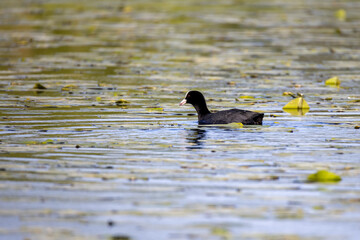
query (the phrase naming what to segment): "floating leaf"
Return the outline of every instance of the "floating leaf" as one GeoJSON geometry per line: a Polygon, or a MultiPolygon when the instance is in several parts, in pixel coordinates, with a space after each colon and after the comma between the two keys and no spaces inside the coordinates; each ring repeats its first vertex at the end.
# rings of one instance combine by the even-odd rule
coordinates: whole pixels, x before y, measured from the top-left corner
{"type": "Polygon", "coordinates": [[[48,89],[46,87],[39,83],[36,83],[33,88],[34,89],[48,89]]]}
{"type": "Polygon", "coordinates": [[[308,181],[311,182],[336,182],[341,181],[341,177],[337,175],[334,173],[324,170],[319,170],[319,171],[313,174],[310,174],[307,178],[308,181]]]}
{"type": "Polygon", "coordinates": [[[322,205],[316,205],[312,207],[314,208],[312,209],[317,210],[323,210],[326,208],[322,205]]]}
{"type": "Polygon", "coordinates": [[[71,91],[78,88],[78,86],[73,84],[70,84],[65,86],[60,90],[65,91],[71,91]]]}
{"type": "Polygon", "coordinates": [[[159,112],[160,110],[160,112],[164,111],[164,109],[160,107],[155,107],[157,108],[148,108],[147,110],[150,112],[159,112]]]}
{"type": "Polygon", "coordinates": [[[298,97],[294,99],[287,104],[283,107],[284,111],[286,109],[307,109],[311,108],[309,106],[303,97],[298,97]]]}
{"type": "Polygon", "coordinates": [[[343,21],[347,20],[346,19],[346,11],[344,9],[340,9],[335,12],[335,16],[338,20],[343,21]]]}
{"type": "Polygon", "coordinates": [[[243,128],[244,125],[241,123],[229,123],[228,126],[230,126],[232,128],[243,128]]]}
{"type": "Polygon", "coordinates": [[[144,87],[140,87],[139,89],[151,90],[155,90],[158,89],[154,86],[142,86],[144,87]]]}
{"type": "Polygon", "coordinates": [[[125,8],[124,6],[122,10],[123,12],[124,13],[128,13],[132,12],[132,7],[130,6],[125,6],[125,8]]]}
{"type": "Polygon", "coordinates": [[[335,31],[336,34],[342,35],[343,33],[341,29],[340,28],[336,28],[335,31]]]}
{"type": "Polygon", "coordinates": [[[283,92],[283,96],[291,96],[295,98],[296,96],[294,93],[290,92],[283,92]]]}
{"type": "Polygon", "coordinates": [[[173,145],[165,144],[159,144],[159,147],[165,148],[169,148],[173,147],[173,145]]]}
{"type": "Polygon", "coordinates": [[[241,96],[238,98],[243,99],[254,99],[254,97],[252,96],[241,96]]]}
{"type": "Polygon", "coordinates": [[[280,219],[303,219],[304,217],[304,210],[300,208],[294,208],[284,207],[280,207],[275,209],[276,217],[280,219]]]}
{"type": "Polygon", "coordinates": [[[46,141],[41,142],[41,144],[52,144],[55,142],[51,139],[47,139],[46,141]]]}
{"type": "Polygon", "coordinates": [[[130,102],[124,99],[120,99],[116,101],[115,102],[116,105],[121,105],[130,103],[130,102]]]}
{"type": "Polygon", "coordinates": [[[214,235],[218,236],[224,239],[231,239],[231,234],[227,229],[218,227],[215,227],[211,229],[211,233],[214,235]]]}
{"type": "Polygon", "coordinates": [[[336,86],[338,86],[342,83],[341,82],[337,76],[330,78],[325,81],[325,85],[336,86]]]}
{"type": "Polygon", "coordinates": [[[30,145],[34,145],[39,143],[35,141],[34,141],[25,141],[24,144],[30,145]]]}

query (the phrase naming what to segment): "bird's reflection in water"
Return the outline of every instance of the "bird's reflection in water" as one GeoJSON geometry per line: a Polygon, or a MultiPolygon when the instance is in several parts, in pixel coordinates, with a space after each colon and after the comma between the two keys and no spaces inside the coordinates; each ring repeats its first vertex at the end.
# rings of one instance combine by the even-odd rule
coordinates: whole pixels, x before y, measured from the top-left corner
{"type": "Polygon", "coordinates": [[[193,128],[195,129],[191,129],[187,130],[187,136],[186,138],[187,142],[191,144],[191,145],[186,148],[190,150],[195,149],[199,149],[203,148],[203,141],[201,141],[205,138],[206,134],[206,130],[205,129],[197,128],[193,128]]]}

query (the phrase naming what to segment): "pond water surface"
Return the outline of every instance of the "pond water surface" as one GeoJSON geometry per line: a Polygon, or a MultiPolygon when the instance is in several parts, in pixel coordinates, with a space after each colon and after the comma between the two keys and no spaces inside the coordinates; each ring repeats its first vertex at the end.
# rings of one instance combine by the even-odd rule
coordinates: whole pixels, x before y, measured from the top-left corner
{"type": "Polygon", "coordinates": [[[360,228],[360,1],[262,1],[197,1],[193,0],[177,1],[72,1],[64,0],[38,1],[2,0],[0,6],[0,239],[277,239],[359,239],[360,228]],[[238,108],[266,113],[263,126],[199,126],[192,106],[177,106],[187,91],[196,88],[204,93],[211,110],[238,108]],[[310,107],[309,111],[283,112],[282,107],[292,99],[282,94],[287,91],[303,93],[310,107]],[[307,176],[319,170],[328,170],[342,177],[339,183],[307,183],[307,176]],[[336,87],[325,86],[325,80],[334,76],[340,77],[341,85],[336,87]],[[339,12],[339,8],[346,10],[346,18],[339,12]]]}

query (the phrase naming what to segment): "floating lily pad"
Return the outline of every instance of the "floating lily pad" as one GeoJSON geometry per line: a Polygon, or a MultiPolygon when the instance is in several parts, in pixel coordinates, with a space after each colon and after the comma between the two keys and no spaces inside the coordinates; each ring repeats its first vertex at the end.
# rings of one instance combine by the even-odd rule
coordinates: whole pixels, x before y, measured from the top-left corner
{"type": "Polygon", "coordinates": [[[243,128],[244,125],[241,123],[231,123],[226,125],[230,126],[232,128],[243,128]]]}
{"type": "Polygon", "coordinates": [[[252,96],[241,96],[238,98],[245,99],[254,99],[254,97],[252,96]]]}
{"type": "Polygon", "coordinates": [[[129,104],[130,102],[124,99],[120,99],[116,101],[115,102],[116,105],[120,105],[129,104]]]}
{"type": "Polygon", "coordinates": [[[341,181],[341,177],[337,175],[334,173],[324,170],[319,170],[319,171],[313,174],[310,174],[307,178],[308,182],[329,182],[329,183],[333,182],[337,182],[341,181]]]}
{"type": "Polygon", "coordinates": [[[336,86],[338,86],[342,83],[341,82],[337,76],[330,78],[325,81],[325,85],[336,86]]]}
{"type": "Polygon", "coordinates": [[[294,99],[287,104],[283,107],[284,111],[286,109],[310,109],[309,105],[307,103],[303,97],[298,97],[294,99]]]}
{"type": "Polygon", "coordinates": [[[39,83],[36,83],[33,88],[34,89],[43,89],[41,90],[46,89],[48,89],[46,87],[39,83]]]}
{"type": "Polygon", "coordinates": [[[78,89],[79,87],[78,86],[73,84],[70,84],[65,86],[60,90],[65,91],[73,91],[74,89],[78,89]]]}
{"type": "Polygon", "coordinates": [[[164,109],[160,107],[157,107],[153,108],[148,108],[147,111],[152,112],[160,112],[164,111],[164,109]]]}
{"type": "Polygon", "coordinates": [[[55,142],[51,139],[48,139],[44,141],[40,144],[52,144],[55,142]]]}
{"type": "Polygon", "coordinates": [[[292,92],[283,92],[283,95],[286,96],[291,96],[295,97],[295,94],[292,92]]]}
{"type": "Polygon", "coordinates": [[[346,10],[342,9],[340,9],[335,12],[335,16],[338,20],[342,21],[346,21],[346,17],[347,13],[346,15],[346,10]]]}
{"type": "Polygon", "coordinates": [[[231,239],[231,234],[227,229],[219,227],[216,227],[212,228],[211,232],[213,235],[221,237],[223,239],[231,239]]]}

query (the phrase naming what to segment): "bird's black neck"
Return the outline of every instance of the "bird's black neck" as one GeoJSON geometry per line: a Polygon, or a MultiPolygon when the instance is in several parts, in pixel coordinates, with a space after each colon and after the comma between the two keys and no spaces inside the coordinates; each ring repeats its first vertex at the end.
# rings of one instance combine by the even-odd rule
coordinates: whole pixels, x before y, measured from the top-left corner
{"type": "Polygon", "coordinates": [[[198,103],[194,105],[193,105],[196,111],[197,111],[198,117],[199,119],[204,116],[210,113],[212,113],[208,110],[205,100],[202,102],[198,103]]]}

